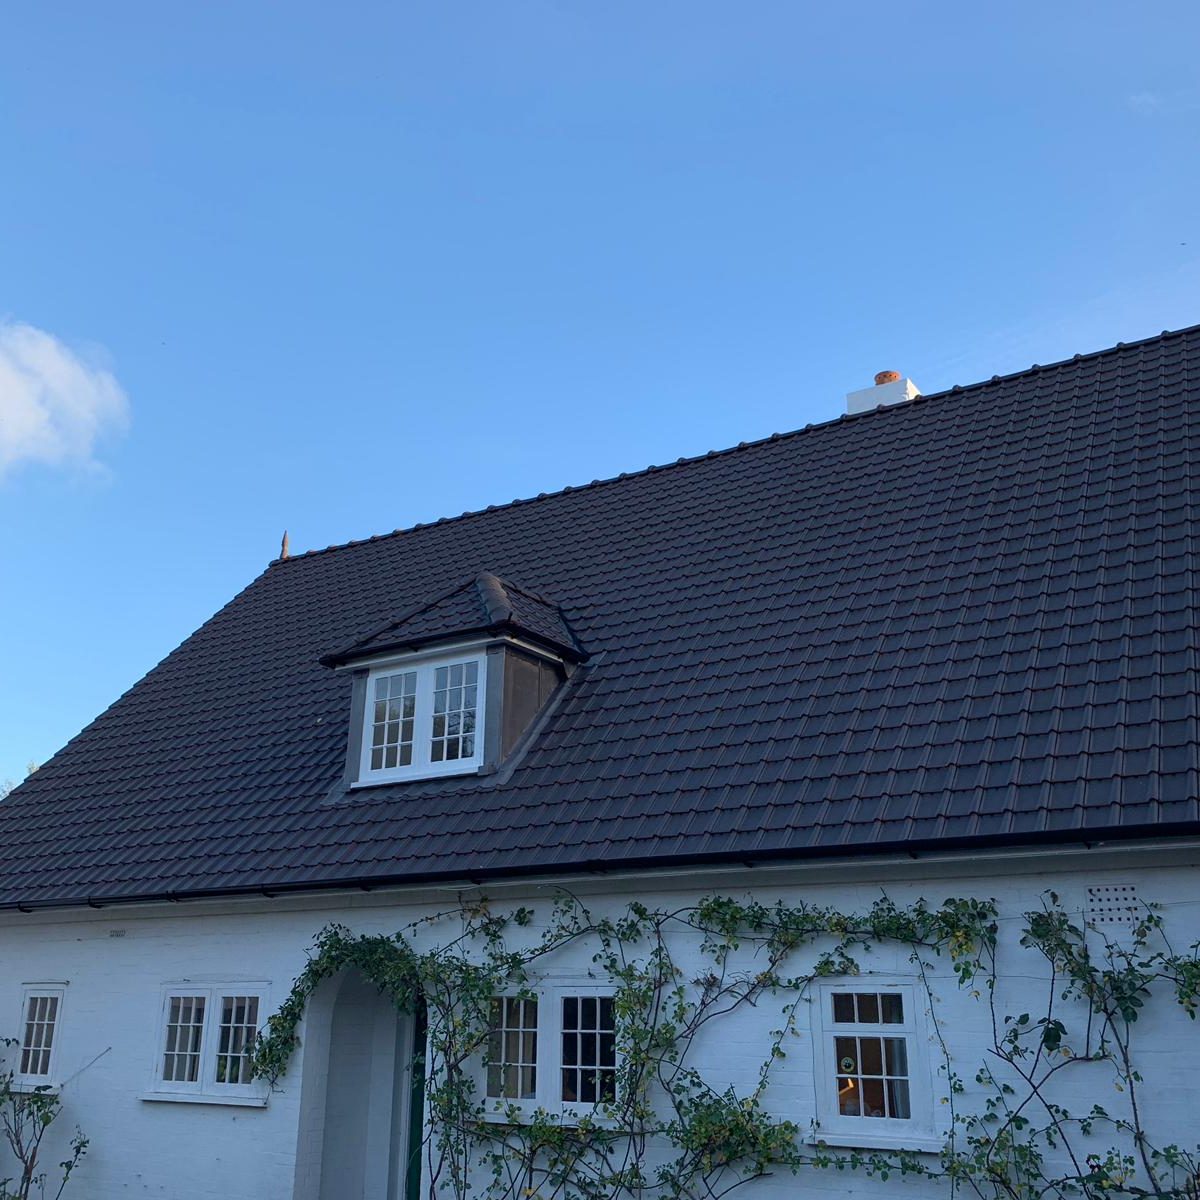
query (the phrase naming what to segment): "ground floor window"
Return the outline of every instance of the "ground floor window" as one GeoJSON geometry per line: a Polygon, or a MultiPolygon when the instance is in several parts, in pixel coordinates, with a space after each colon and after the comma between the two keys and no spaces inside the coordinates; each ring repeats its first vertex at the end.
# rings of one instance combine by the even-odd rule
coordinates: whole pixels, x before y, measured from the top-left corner
{"type": "Polygon", "coordinates": [[[51,1082],[64,992],[63,988],[28,984],[23,993],[20,1051],[16,1075],[19,1081],[42,1085],[51,1082]]]}
{"type": "Polygon", "coordinates": [[[169,986],[164,989],[156,1090],[192,1092],[211,1095],[236,1094],[254,1087],[252,1064],[253,1049],[266,1004],[264,987],[240,985],[219,986],[169,986]]]}
{"type": "Polygon", "coordinates": [[[815,998],[814,1059],[817,1121],[821,1135],[860,1141],[864,1147],[933,1133],[928,1066],[923,1031],[923,1013],[917,1009],[916,989],[908,982],[870,982],[866,977],[843,984],[828,983],[820,987],[815,998]]]}
{"type": "Polygon", "coordinates": [[[487,1050],[485,1094],[494,1110],[504,1112],[512,1107],[556,1111],[594,1110],[597,1105],[614,1103],[617,1097],[617,1059],[614,1002],[611,992],[589,987],[567,985],[518,995],[495,997],[492,1002],[492,1027],[487,1050]]]}

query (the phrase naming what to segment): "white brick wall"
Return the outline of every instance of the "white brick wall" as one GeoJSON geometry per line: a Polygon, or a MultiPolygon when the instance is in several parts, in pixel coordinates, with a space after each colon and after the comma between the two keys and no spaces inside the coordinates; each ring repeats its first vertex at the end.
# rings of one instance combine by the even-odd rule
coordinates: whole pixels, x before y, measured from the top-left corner
{"type": "MultiPolygon", "coordinates": [[[[390,932],[453,898],[446,893],[398,893],[26,914],[0,913],[0,1034],[18,1032],[22,984],[34,981],[67,980],[56,1072],[63,1080],[64,1113],[45,1161],[58,1161],[63,1135],[77,1123],[91,1140],[91,1149],[66,1195],[96,1200],[152,1195],[177,1200],[316,1200],[319,1194],[323,1102],[310,1096],[301,1115],[301,1055],[265,1109],[154,1102],[139,1098],[154,1082],[162,983],[192,977],[270,980],[269,1008],[283,999],[317,930],[334,920],[363,932],[390,932]]],[[[1006,934],[1004,1003],[1038,1013],[1041,968],[1033,955],[1012,946],[1019,913],[1037,905],[1044,889],[1055,888],[1068,908],[1082,908],[1089,883],[1136,883],[1142,899],[1161,903],[1177,950],[1200,939],[1200,894],[1194,855],[1115,850],[903,863],[676,875],[573,884],[593,907],[618,909],[631,897],[655,907],[714,892],[810,902],[863,911],[885,890],[900,905],[922,896],[934,904],[953,894],[994,897],[1000,904],[1006,934]]],[[[1171,1004],[1153,1005],[1138,1026],[1138,1064],[1147,1081],[1142,1092],[1153,1121],[1175,1140],[1195,1142],[1194,1081],[1200,1071],[1200,1041],[1195,1026],[1171,1004]]],[[[778,1024],[781,1000],[730,1017],[697,1048],[697,1060],[715,1087],[750,1088],[765,1052],[767,1030],[778,1024]]],[[[986,1004],[959,990],[947,972],[940,984],[936,1015],[961,1073],[971,1080],[991,1036],[986,1004]]],[[[774,1111],[806,1127],[814,1112],[812,1041],[802,1035],[774,1071],[767,1100],[774,1111]]],[[[811,1172],[802,1178],[806,1195],[872,1196],[903,1189],[915,1197],[942,1195],[941,1188],[917,1182],[881,1184],[840,1173],[811,1172]]],[[[1060,1099],[1070,1107],[1121,1103],[1106,1066],[1074,1068],[1060,1099]]],[[[512,885],[487,889],[498,907],[524,902],[549,910],[548,887],[512,885]]],[[[791,1175],[755,1183],[738,1195],[774,1200],[796,1194],[791,1175]]],[[[908,971],[902,956],[885,949],[863,961],[877,971],[908,971]]],[[[590,951],[560,958],[556,970],[587,970],[590,951]]],[[[319,1050],[319,1030],[307,1037],[310,1054],[319,1050]]]]}

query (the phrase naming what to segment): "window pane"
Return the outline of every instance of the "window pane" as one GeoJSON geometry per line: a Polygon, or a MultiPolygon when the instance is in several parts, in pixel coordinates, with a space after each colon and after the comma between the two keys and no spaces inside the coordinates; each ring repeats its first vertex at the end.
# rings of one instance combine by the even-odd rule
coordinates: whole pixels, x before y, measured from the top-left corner
{"type": "Polygon", "coordinates": [[[911,1118],[908,1081],[903,1079],[887,1080],[887,1090],[889,1114],[892,1118],[907,1120],[911,1118]]]}
{"type": "Polygon", "coordinates": [[[861,1116],[860,1092],[857,1080],[853,1078],[839,1077],[837,1082],[839,1113],[844,1116],[861,1116]]]}
{"type": "Polygon", "coordinates": [[[852,1023],[855,1019],[854,1000],[852,994],[836,993],[833,997],[833,1018],[836,1023],[852,1023]]]}
{"type": "Polygon", "coordinates": [[[858,1063],[857,1042],[855,1038],[840,1038],[835,1038],[835,1050],[837,1057],[837,1064],[840,1074],[858,1073],[858,1063]]]}
{"type": "Polygon", "coordinates": [[[907,1044],[904,1038],[889,1038],[884,1040],[886,1050],[887,1074],[897,1076],[908,1076],[907,1044]]]}
{"type": "Polygon", "coordinates": [[[878,1076],[883,1074],[883,1059],[881,1038],[860,1038],[859,1042],[860,1050],[860,1071],[866,1075],[874,1075],[878,1076]]]}
{"type": "Polygon", "coordinates": [[[902,1024],[904,1020],[902,995],[893,993],[885,993],[880,996],[882,1012],[882,1022],[889,1024],[902,1024]]]}
{"type": "Polygon", "coordinates": [[[878,1118],[886,1116],[883,1080],[868,1078],[861,1081],[862,1091],[862,1100],[865,1116],[878,1118]]]}
{"type": "Polygon", "coordinates": [[[878,997],[874,994],[858,993],[857,998],[859,1023],[866,1023],[875,1024],[879,1023],[879,1014],[878,997]]]}

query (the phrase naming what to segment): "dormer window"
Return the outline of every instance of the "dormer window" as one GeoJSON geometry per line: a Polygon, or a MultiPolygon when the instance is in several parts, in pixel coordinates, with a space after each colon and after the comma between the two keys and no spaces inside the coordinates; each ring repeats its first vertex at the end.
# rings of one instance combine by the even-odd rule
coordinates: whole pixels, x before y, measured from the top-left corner
{"type": "Polygon", "coordinates": [[[372,782],[475,771],[481,765],[483,741],[481,699],[487,660],[483,655],[464,657],[460,654],[373,668],[368,677],[360,782],[372,782]]]}
{"type": "Polygon", "coordinates": [[[323,664],[352,674],[354,680],[345,786],[357,787],[436,777],[496,772],[519,751],[562,684],[587,657],[558,604],[484,571],[339,652],[323,657],[323,664]]]}

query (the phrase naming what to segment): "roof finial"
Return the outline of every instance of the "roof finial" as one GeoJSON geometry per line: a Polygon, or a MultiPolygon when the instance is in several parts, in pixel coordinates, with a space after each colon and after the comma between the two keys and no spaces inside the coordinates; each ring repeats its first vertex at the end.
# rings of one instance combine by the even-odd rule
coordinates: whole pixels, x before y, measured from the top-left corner
{"type": "Polygon", "coordinates": [[[285,530],[282,537],[280,556],[281,560],[289,559],[290,555],[288,530],[285,530]]]}

